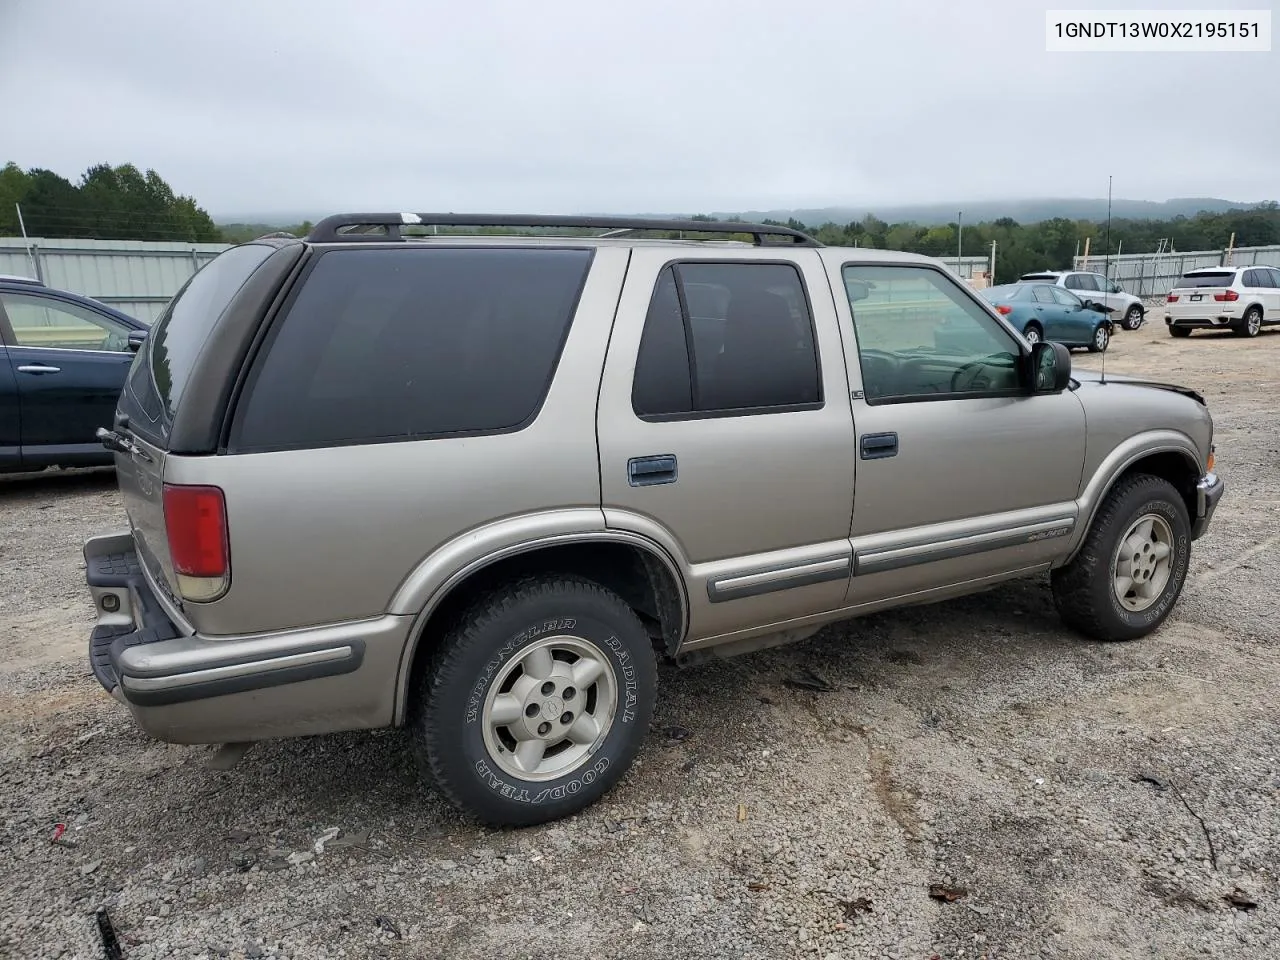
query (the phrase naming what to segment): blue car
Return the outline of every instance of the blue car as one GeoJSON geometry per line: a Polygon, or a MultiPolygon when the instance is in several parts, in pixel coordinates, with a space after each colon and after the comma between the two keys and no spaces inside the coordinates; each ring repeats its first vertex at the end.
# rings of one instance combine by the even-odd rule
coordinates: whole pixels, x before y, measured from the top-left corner
{"type": "Polygon", "coordinates": [[[99,427],[112,428],[116,405],[132,361],[147,332],[147,325],[96,300],[51,288],[29,278],[0,276],[0,473],[40,470],[50,466],[92,466],[113,464],[113,456],[94,435],[99,427]]]}
{"type": "Polygon", "coordinates": [[[1105,306],[1082,300],[1070,291],[1048,283],[1020,282],[992,287],[980,291],[981,295],[1033,344],[1042,340],[1058,342],[1068,347],[1086,347],[1093,353],[1107,350],[1113,329],[1113,322],[1105,306]]]}

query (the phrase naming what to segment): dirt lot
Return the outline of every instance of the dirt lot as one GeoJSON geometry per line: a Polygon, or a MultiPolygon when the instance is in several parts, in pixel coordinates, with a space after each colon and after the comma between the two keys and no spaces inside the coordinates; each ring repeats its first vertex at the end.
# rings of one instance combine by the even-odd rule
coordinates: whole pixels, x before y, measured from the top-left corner
{"type": "Polygon", "coordinates": [[[1280,624],[1280,330],[1249,342],[1218,334],[1172,341],[1158,319],[1136,333],[1118,333],[1106,369],[1181,381],[1206,392],[1217,421],[1218,468],[1230,486],[1209,536],[1195,546],[1189,583],[1172,620],[1154,636],[1126,646],[1085,643],[1058,625],[1044,581],[1021,582],[961,601],[878,616],[825,631],[802,645],[684,672],[664,670],[657,719],[638,766],[614,793],[582,816],[545,828],[499,833],[473,828],[422,788],[398,731],[263,744],[227,774],[208,770],[206,749],[165,745],[145,739],[89,675],[84,648],[92,611],[81,583],[79,548],[85,537],[119,526],[122,516],[111,473],[0,480],[0,751],[0,957],[103,957],[91,914],[105,903],[121,933],[125,957],[663,957],[974,958],[1265,957],[1280,951],[1280,624]],[[833,684],[830,693],[795,688],[786,682],[809,666],[833,684]],[[929,897],[931,883],[964,887],[968,895],[949,904],[929,897]],[[1239,888],[1257,908],[1236,910],[1223,897],[1239,888]],[[317,856],[311,844],[333,826],[342,832],[317,856]],[[50,843],[57,823],[68,824],[64,842],[50,843]]]}

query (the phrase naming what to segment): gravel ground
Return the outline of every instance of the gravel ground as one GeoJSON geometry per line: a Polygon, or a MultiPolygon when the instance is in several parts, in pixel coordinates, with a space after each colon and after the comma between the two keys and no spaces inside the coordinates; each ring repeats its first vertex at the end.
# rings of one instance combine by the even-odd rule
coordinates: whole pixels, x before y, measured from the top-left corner
{"type": "Polygon", "coordinates": [[[1173,617],[1157,634],[1130,645],[1088,644],[1059,626],[1044,580],[1024,581],[955,602],[898,611],[831,628],[803,644],[683,672],[663,670],[657,719],[639,762],[617,791],[578,818],[513,833],[478,829],[455,814],[420,783],[400,731],[263,743],[228,773],[207,768],[208,749],[158,744],[141,735],[89,675],[83,651],[91,614],[77,552],[84,537],[119,526],[123,516],[109,471],[0,480],[0,633],[10,651],[0,681],[0,957],[103,957],[92,912],[106,905],[129,960],[166,957],[535,957],[1091,958],[1259,958],[1280,952],[1280,733],[1280,631],[1275,597],[1280,580],[1280,330],[1248,342],[1214,334],[1174,342],[1158,320],[1136,333],[1118,333],[1106,369],[1184,381],[1207,393],[1217,421],[1218,468],[1230,486],[1209,536],[1194,547],[1189,584],[1173,617]],[[809,668],[831,683],[829,692],[795,688],[787,682],[809,668]],[[968,891],[952,903],[930,897],[933,883],[968,891]],[[1232,906],[1233,892],[1257,907],[1232,906]]]}

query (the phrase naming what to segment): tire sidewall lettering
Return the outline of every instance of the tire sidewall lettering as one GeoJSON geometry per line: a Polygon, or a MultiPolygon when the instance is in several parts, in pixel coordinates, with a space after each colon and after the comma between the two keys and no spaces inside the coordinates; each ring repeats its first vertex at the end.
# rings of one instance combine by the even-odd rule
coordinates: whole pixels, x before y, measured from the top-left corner
{"type": "Polygon", "coordinates": [[[469,765],[479,781],[491,792],[510,802],[536,806],[566,800],[602,781],[613,763],[608,751],[620,727],[634,725],[639,714],[639,681],[633,655],[622,638],[594,618],[560,617],[544,619],[514,634],[488,658],[468,693],[465,705],[464,724],[468,734],[463,748],[477,757],[469,765]],[[525,647],[547,637],[569,633],[596,646],[612,661],[619,701],[611,729],[586,765],[560,779],[552,781],[523,781],[505,773],[489,760],[481,732],[483,707],[493,680],[500,670],[525,647]]]}
{"type": "Polygon", "coordinates": [[[520,648],[543,638],[574,629],[578,622],[575,617],[547,619],[512,636],[486,663],[479,677],[469,693],[465,713],[465,722],[469,727],[478,724],[489,685],[494,675],[513,655],[520,648]]]}

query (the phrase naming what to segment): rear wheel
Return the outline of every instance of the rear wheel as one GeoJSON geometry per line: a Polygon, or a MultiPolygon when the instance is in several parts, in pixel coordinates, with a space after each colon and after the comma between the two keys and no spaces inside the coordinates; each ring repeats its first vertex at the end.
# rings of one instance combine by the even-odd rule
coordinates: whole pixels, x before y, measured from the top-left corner
{"type": "Polygon", "coordinates": [[[1188,568],[1190,548],[1190,525],[1186,505],[1173,485],[1161,478],[1137,473],[1118,482],[1100,506],[1082,546],[1070,563],[1052,573],[1051,580],[1055,604],[1065,624],[1096,640],[1110,641],[1133,640],[1154,631],[1168,616],[1180,595],[1188,568]]]}
{"type": "Polygon", "coordinates": [[[615,785],[630,766],[646,734],[656,691],[656,666],[651,640],[632,610],[614,594],[591,582],[571,576],[526,579],[479,601],[446,634],[417,691],[419,703],[411,728],[428,776],[456,806],[491,826],[525,826],[562,818],[587,807],[615,785]]]}
{"type": "Polygon", "coordinates": [[[1088,348],[1090,352],[1104,352],[1107,348],[1109,344],[1110,334],[1108,328],[1108,324],[1104,322],[1096,327],[1088,348]]]}
{"type": "Polygon", "coordinates": [[[1128,331],[1133,331],[1138,329],[1142,325],[1144,318],[1144,312],[1142,308],[1135,304],[1127,310],[1122,321],[1123,328],[1128,331]]]}
{"type": "Polygon", "coordinates": [[[1239,326],[1234,329],[1235,334],[1240,336],[1255,337],[1259,334],[1262,324],[1262,312],[1259,307],[1255,306],[1249,308],[1245,313],[1239,326]]]}
{"type": "Polygon", "coordinates": [[[1041,341],[1043,338],[1042,332],[1038,326],[1034,323],[1028,325],[1024,330],[1024,337],[1028,343],[1033,345],[1041,341]]]}
{"type": "Polygon", "coordinates": [[[1192,330],[1188,328],[1173,326],[1169,326],[1168,330],[1171,336],[1177,338],[1185,338],[1191,336],[1192,330]]]}

